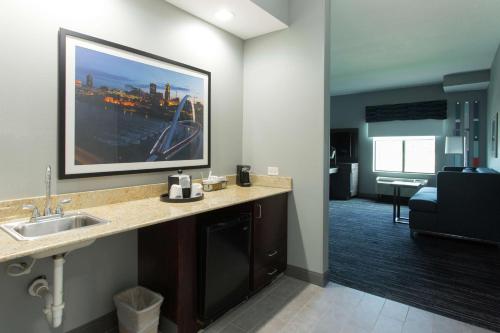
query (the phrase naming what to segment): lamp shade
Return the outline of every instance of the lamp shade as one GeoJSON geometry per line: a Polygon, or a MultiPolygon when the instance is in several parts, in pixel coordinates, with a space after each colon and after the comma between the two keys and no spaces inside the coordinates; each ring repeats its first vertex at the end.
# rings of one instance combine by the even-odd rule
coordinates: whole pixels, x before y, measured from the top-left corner
{"type": "Polygon", "coordinates": [[[459,136],[447,136],[445,140],[445,154],[463,154],[464,152],[464,141],[463,137],[459,136]]]}

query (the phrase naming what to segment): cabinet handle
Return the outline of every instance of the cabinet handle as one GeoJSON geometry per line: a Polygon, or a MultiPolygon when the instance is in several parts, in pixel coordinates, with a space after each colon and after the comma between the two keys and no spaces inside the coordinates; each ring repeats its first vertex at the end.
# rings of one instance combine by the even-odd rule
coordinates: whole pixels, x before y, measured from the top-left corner
{"type": "Polygon", "coordinates": [[[261,219],[262,217],[262,208],[261,204],[257,204],[258,210],[258,216],[255,218],[261,219]]]}
{"type": "Polygon", "coordinates": [[[272,257],[276,255],[277,253],[278,255],[278,251],[276,250],[272,251],[274,252],[268,253],[268,257],[272,257]]]}
{"type": "Polygon", "coordinates": [[[279,271],[275,268],[274,267],[273,271],[267,273],[268,276],[272,276],[278,272],[279,271]]]}

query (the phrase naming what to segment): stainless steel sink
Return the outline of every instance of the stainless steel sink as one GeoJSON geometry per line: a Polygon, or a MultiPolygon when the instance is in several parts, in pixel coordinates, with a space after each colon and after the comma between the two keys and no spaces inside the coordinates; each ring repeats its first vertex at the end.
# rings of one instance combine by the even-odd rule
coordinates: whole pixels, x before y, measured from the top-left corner
{"type": "Polygon", "coordinates": [[[84,213],[77,213],[75,214],[69,214],[62,216],[53,216],[40,218],[36,221],[32,222],[27,220],[21,220],[7,223],[0,226],[3,229],[17,240],[32,240],[41,238],[45,236],[67,232],[77,229],[85,228],[108,223],[110,222],[84,213]]]}

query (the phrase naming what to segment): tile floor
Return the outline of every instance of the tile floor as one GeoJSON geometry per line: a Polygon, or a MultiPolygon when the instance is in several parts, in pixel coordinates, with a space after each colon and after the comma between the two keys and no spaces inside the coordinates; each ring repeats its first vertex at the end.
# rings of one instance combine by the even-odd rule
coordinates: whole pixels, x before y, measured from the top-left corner
{"type": "Polygon", "coordinates": [[[204,330],[205,333],[282,332],[347,333],[466,333],[485,333],[490,331],[376,296],[332,283],[323,288],[298,280],[284,276],[245,303],[232,310],[204,330]]]}

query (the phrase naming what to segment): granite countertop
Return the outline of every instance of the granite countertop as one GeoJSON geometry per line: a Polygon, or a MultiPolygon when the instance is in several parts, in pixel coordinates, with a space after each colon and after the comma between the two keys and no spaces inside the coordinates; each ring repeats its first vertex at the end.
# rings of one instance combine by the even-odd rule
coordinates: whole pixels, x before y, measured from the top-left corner
{"type": "Polygon", "coordinates": [[[164,203],[157,197],[86,208],[68,212],[83,212],[112,222],[102,225],[89,227],[46,236],[36,240],[22,241],[16,240],[4,230],[0,230],[0,262],[6,261],[57,248],[63,246],[75,244],[83,241],[101,238],[115,234],[151,225],[174,220],[184,217],[259,199],[283,193],[291,192],[291,188],[281,188],[262,186],[243,187],[229,186],[224,190],[205,193],[205,198],[201,201],[189,203],[164,203]]]}

